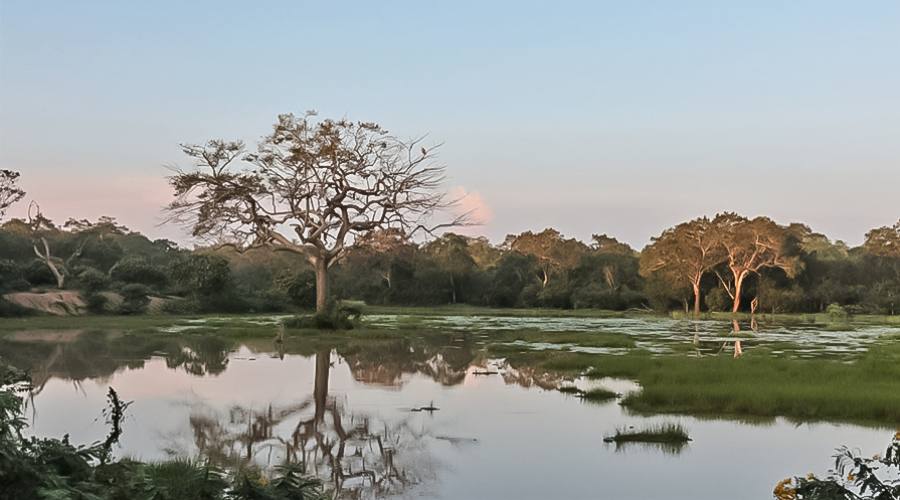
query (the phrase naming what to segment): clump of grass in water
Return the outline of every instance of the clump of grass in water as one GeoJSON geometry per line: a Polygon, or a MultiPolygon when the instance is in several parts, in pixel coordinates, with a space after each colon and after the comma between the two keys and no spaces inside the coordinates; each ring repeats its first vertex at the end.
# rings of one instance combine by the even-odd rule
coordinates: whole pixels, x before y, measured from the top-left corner
{"type": "Polygon", "coordinates": [[[596,388],[585,391],[573,386],[563,386],[558,389],[559,392],[566,394],[571,394],[584,400],[589,401],[598,402],[607,401],[618,398],[620,396],[618,393],[602,388],[596,388]]]}
{"type": "Polygon", "coordinates": [[[627,443],[646,443],[676,445],[682,446],[691,440],[686,430],[679,424],[667,423],[663,423],[639,429],[629,428],[621,428],[617,429],[614,435],[604,438],[605,442],[620,444],[627,443]]]}
{"type": "Polygon", "coordinates": [[[581,395],[582,399],[589,401],[606,401],[618,398],[619,394],[613,391],[603,388],[595,388],[583,392],[581,395]]]}

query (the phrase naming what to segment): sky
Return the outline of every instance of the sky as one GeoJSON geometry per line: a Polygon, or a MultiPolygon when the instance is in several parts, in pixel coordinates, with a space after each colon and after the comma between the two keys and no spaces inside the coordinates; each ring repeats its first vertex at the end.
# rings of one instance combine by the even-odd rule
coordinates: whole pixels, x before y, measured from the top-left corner
{"type": "MultiPolygon", "coordinates": [[[[900,213],[900,1],[794,1],[398,2],[98,2],[0,0],[0,167],[22,172],[22,186],[52,220],[112,215],[134,230],[189,243],[181,228],[163,223],[162,207],[171,200],[167,165],[189,165],[177,145],[216,138],[242,139],[251,144],[269,132],[277,114],[315,109],[321,116],[378,122],[401,138],[427,134],[427,141],[441,143],[440,160],[447,166],[447,188],[484,223],[466,230],[500,242],[506,234],[552,227],[587,242],[594,233],[607,233],[640,248],[665,228],[691,218],[728,210],[750,216],[767,215],[782,223],[801,221],[833,238],[859,245],[868,229],[895,223],[900,213]]],[[[9,215],[22,216],[27,204],[19,203],[9,215]]]]}

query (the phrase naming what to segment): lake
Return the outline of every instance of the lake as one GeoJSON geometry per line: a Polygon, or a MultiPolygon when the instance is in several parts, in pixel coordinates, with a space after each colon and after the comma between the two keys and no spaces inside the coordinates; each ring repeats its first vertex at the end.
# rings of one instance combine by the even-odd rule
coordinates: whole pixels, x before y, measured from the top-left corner
{"type": "MultiPolygon", "coordinates": [[[[809,326],[771,325],[736,338],[727,323],[644,319],[444,317],[417,318],[417,325],[444,332],[420,343],[404,339],[334,348],[318,338],[289,337],[282,343],[273,341],[276,318],[242,319],[271,334],[264,338],[218,337],[214,330],[232,320],[225,318],[181,321],[152,333],[130,333],[116,329],[14,331],[0,342],[0,353],[10,362],[29,369],[35,386],[27,411],[34,435],[69,436],[75,444],[101,440],[108,431],[101,414],[110,385],[130,404],[117,454],[146,460],[199,455],[226,466],[250,462],[266,467],[288,459],[306,462],[309,472],[319,475],[343,498],[531,499],[564,498],[659,499],[768,499],[776,482],[788,476],[827,472],[835,448],[846,444],[869,455],[883,451],[894,429],[839,423],[797,423],[781,418],[758,420],[632,414],[615,400],[595,404],[558,391],[562,386],[603,387],[623,394],[640,389],[633,381],[609,378],[593,380],[515,366],[480,349],[492,330],[528,328],[551,331],[613,331],[630,335],[645,349],[664,352],[676,345],[699,346],[684,355],[700,355],[741,337],[749,351],[760,345],[777,355],[804,357],[817,353],[851,356],[893,328],[873,326],[826,332],[809,326]],[[681,447],[634,443],[622,446],[603,442],[618,429],[665,422],[682,424],[693,440],[681,447]]],[[[384,315],[367,318],[371,324],[385,329],[397,328],[410,318],[384,315]]]]}

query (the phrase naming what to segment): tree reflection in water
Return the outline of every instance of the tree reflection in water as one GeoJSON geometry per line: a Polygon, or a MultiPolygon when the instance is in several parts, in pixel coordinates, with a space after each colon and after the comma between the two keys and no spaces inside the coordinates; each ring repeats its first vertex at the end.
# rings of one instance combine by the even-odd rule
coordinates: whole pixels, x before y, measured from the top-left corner
{"type": "Polygon", "coordinates": [[[427,432],[414,430],[408,415],[394,422],[350,410],[341,402],[329,394],[329,376],[332,363],[329,349],[315,353],[315,369],[313,393],[299,403],[283,406],[269,405],[264,411],[256,411],[236,405],[222,415],[205,408],[196,408],[189,419],[195,445],[200,455],[217,464],[234,467],[253,463],[266,466],[289,462],[305,464],[307,472],[326,479],[341,498],[367,498],[399,493],[409,487],[435,477],[433,460],[428,456],[423,440],[428,437],[427,432]]]}
{"type": "Polygon", "coordinates": [[[34,394],[39,394],[50,378],[70,380],[77,384],[86,379],[106,380],[119,370],[125,368],[138,369],[153,356],[163,357],[170,369],[182,369],[191,374],[199,376],[219,374],[227,368],[229,355],[236,347],[233,341],[213,336],[189,335],[175,337],[129,334],[112,331],[75,331],[58,332],[31,332],[21,340],[0,339],[0,349],[4,354],[5,360],[14,366],[27,370],[30,375],[34,394]]]}

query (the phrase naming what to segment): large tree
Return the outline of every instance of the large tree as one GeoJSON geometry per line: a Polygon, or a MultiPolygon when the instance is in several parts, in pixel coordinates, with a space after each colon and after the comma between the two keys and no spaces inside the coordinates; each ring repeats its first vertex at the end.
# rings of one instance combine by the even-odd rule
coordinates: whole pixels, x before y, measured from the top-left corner
{"type": "Polygon", "coordinates": [[[665,231],[642,251],[640,261],[640,274],[647,277],[655,274],[664,279],[678,285],[689,284],[693,292],[693,310],[695,315],[699,315],[701,302],[701,282],[704,275],[724,260],[725,255],[721,246],[716,228],[707,217],[702,217],[678,225],[665,231]]]}
{"type": "Polygon", "coordinates": [[[766,217],[758,217],[751,219],[732,213],[726,212],[717,215],[712,222],[720,245],[725,254],[725,263],[731,275],[728,279],[719,276],[720,281],[733,302],[732,313],[740,311],[742,290],[747,277],[765,268],[782,269],[789,277],[793,277],[800,271],[801,262],[791,247],[791,243],[795,240],[790,231],[766,217]]]}
{"type": "Polygon", "coordinates": [[[444,168],[434,161],[433,151],[422,147],[419,139],[407,142],[397,139],[377,124],[342,120],[317,120],[313,112],[300,117],[289,114],[280,115],[272,133],[261,140],[255,152],[246,155],[243,143],[213,140],[204,145],[182,144],[183,152],[195,161],[196,169],[178,172],[169,179],[177,197],[169,206],[174,219],[189,222],[195,236],[212,238],[240,249],[258,246],[266,246],[304,256],[316,270],[316,311],[325,310],[328,299],[328,268],[338,261],[355,239],[372,231],[395,228],[409,234],[463,223],[463,218],[429,228],[425,224],[433,215],[451,204],[440,190],[444,177],[444,168]]]}
{"type": "Polygon", "coordinates": [[[20,200],[25,196],[25,192],[18,186],[19,173],[14,171],[4,169],[0,169],[0,220],[2,220],[7,208],[20,200]]]}

